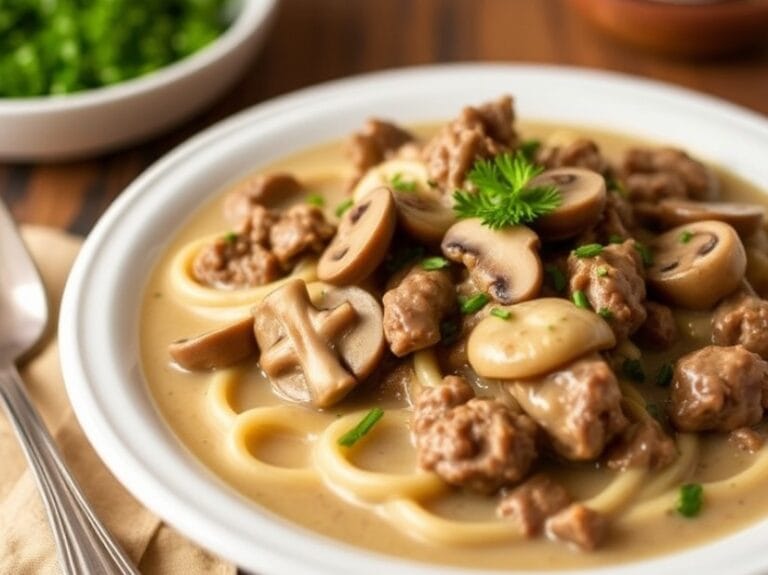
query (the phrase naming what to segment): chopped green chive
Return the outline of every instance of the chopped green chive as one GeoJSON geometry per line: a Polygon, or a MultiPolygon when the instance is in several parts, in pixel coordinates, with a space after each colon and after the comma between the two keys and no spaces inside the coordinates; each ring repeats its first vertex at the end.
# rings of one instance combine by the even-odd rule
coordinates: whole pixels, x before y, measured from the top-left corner
{"type": "Polygon", "coordinates": [[[685,244],[689,243],[692,238],[694,234],[690,231],[688,230],[684,230],[680,235],[680,242],[684,244],[685,244]]]}
{"type": "Polygon", "coordinates": [[[589,258],[594,257],[600,254],[603,250],[603,246],[597,243],[593,243],[580,246],[573,250],[572,254],[578,258],[589,258]]]}
{"type": "Polygon", "coordinates": [[[627,197],[627,192],[623,185],[620,181],[613,177],[605,178],[606,183],[606,187],[609,192],[614,192],[618,194],[623,197],[627,197]]]}
{"type": "Polygon", "coordinates": [[[667,387],[671,384],[673,377],[674,371],[673,367],[671,363],[667,362],[662,365],[658,370],[656,376],[656,385],[663,387],[667,387]]]}
{"type": "Polygon", "coordinates": [[[604,307],[599,309],[597,313],[603,318],[607,320],[609,320],[613,318],[613,314],[611,310],[607,308],[604,307]]]}
{"type": "Polygon", "coordinates": [[[498,308],[493,308],[490,312],[490,314],[500,319],[507,320],[511,318],[512,314],[509,310],[498,308]]]}
{"type": "Polygon", "coordinates": [[[623,237],[617,234],[611,234],[609,237],[609,243],[612,244],[620,244],[624,242],[625,240],[623,237]]]}
{"type": "Polygon", "coordinates": [[[519,147],[519,150],[528,161],[534,161],[537,152],[541,146],[541,142],[536,139],[529,139],[522,142],[519,147]]]}
{"type": "Polygon", "coordinates": [[[403,245],[391,254],[388,257],[385,263],[385,268],[388,273],[394,273],[413,261],[422,258],[425,250],[421,245],[403,245]]]}
{"type": "Polygon", "coordinates": [[[381,419],[385,412],[381,408],[375,407],[370,410],[356,426],[347,432],[338,439],[338,444],[349,447],[356,443],[370,431],[377,422],[381,419]]]}
{"type": "Polygon", "coordinates": [[[641,361],[637,359],[625,359],[622,365],[622,372],[627,378],[638,383],[645,381],[645,372],[641,361]]]}
{"type": "Polygon", "coordinates": [[[440,327],[441,341],[445,344],[450,344],[455,342],[458,338],[460,331],[459,326],[457,322],[453,320],[445,320],[440,323],[440,327]]]}
{"type": "Polygon", "coordinates": [[[343,216],[346,211],[353,206],[354,202],[351,198],[339,203],[335,210],[335,215],[339,218],[343,216]]]}
{"type": "Polygon", "coordinates": [[[590,309],[590,305],[588,300],[584,292],[580,290],[573,291],[572,297],[573,303],[578,307],[582,309],[590,309]]]}
{"type": "Polygon", "coordinates": [[[396,191],[403,192],[414,192],[416,188],[416,182],[411,180],[404,180],[402,173],[397,172],[390,180],[390,184],[396,191]]]}
{"type": "Polygon", "coordinates": [[[688,518],[692,518],[698,515],[701,510],[703,502],[703,488],[700,484],[694,483],[681,485],[679,493],[678,501],[676,509],[679,514],[688,518]]]}
{"type": "Polygon", "coordinates": [[[566,279],[564,274],[557,266],[553,265],[545,265],[545,270],[552,282],[552,286],[557,293],[563,293],[566,286],[566,279]]]}
{"type": "Polygon", "coordinates": [[[478,293],[466,298],[460,298],[460,311],[464,314],[469,314],[477,312],[487,304],[489,300],[488,296],[483,293],[478,293]]]}
{"type": "Polygon", "coordinates": [[[646,245],[636,241],[634,246],[640,255],[642,261],[644,266],[648,267],[653,265],[653,255],[650,249],[646,245]]]}
{"type": "Polygon", "coordinates": [[[233,231],[228,231],[223,237],[223,238],[226,242],[230,244],[234,244],[237,240],[237,234],[233,231]]]}
{"type": "Polygon", "coordinates": [[[446,268],[450,266],[450,262],[446,259],[439,256],[429,257],[422,260],[421,265],[423,269],[428,271],[439,270],[446,268]]]}
{"type": "Polygon", "coordinates": [[[321,195],[317,193],[309,193],[305,199],[306,203],[319,207],[323,207],[325,204],[325,198],[321,195]]]}
{"type": "Polygon", "coordinates": [[[598,277],[604,277],[608,275],[608,269],[604,266],[598,266],[596,269],[596,273],[598,277]]]}

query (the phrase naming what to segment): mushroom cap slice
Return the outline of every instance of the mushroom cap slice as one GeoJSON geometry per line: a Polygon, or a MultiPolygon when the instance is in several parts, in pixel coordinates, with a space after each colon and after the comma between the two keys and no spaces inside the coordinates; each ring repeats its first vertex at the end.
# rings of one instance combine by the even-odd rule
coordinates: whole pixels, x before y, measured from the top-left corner
{"type": "Polygon", "coordinates": [[[338,285],[357,284],[369,276],[383,260],[387,253],[396,225],[396,212],[395,203],[391,190],[385,187],[380,187],[368,194],[345,212],[339,225],[335,236],[320,258],[317,267],[318,279],[338,285]]]}
{"type": "Polygon", "coordinates": [[[648,284],[659,296],[668,302],[678,306],[696,310],[709,309],[723,297],[740,287],[746,268],[746,254],[741,240],[733,227],[723,222],[708,220],[677,227],[658,236],[649,244],[654,254],[654,263],[646,270],[648,284]]]}
{"type": "Polygon", "coordinates": [[[194,371],[224,368],[257,354],[258,348],[253,330],[254,318],[250,316],[233,323],[191,338],[187,338],[176,341],[169,345],[168,351],[176,363],[183,368],[194,371]]]}
{"type": "Polygon", "coordinates": [[[403,229],[414,238],[428,244],[439,244],[450,227],[456,223],[457,219],[452,209],[446,206],[440,194],[434,190],[407,192],[393,190],[399,221],[403,229]]]}
{"type": "Polygon", "coordinates": [[[541,298],[503,308],[511,313],[509,319],[501,319],[492,315],[482,319],[470,334],[467,345],[469,364],[477,374],[483,377],[502,379],[515,379],[535,377],[545,374],[590,352],[611,348],[617,342],[609,325],[595,313],[578,307],[568,300],[557,298],[541,298]]]}
{"type": "Polygon", "coordinates": [[[540,243],[537,234],[525,226],[521,225],[494,231],[483,224],[477,217],[458,221],[447,231],[441,245],[441,249],[447,258],[466,265],[475,284],[490,295],[495,301],[507,305],[535,297],[540,289],[543,277],[542,264],[538,252],[540,243]]]}
{"type": "Polygon", "coordinates": [[[639,203],[635,205],[635,214],[643,220],[664,229],[690,223],[708,220],[715,220],[729,224],[743,237],[749,237],[760,228],[764,220],[765,210],[762,206],[755,204],[731,202],[703,202],[675,199],[666,199],[654,204],[646,203],[639,203]]]}
{"type": "Polygon", "coordinates": [[[561,203],[553,212],[537,219],[531,226],[546,240],[559,240],[574,237],[595,225],[601,218],[606,201],[606,190],[605,179],[601,174],[582,168],[564,167],[545,171],[531,180],[526,187],[531,188],[549,186],[555,186],[560,193],[561,203]]]}
{"type": "Polygon", "coordinates": [[[414,188],[410,191],[420,193],[430,191],[428,171],[425,164],[419,161],[402,159],[393,159],[379,164],[369,169],[354,187],[352,194],[354,201],[358,202],[371,192],[383,186],[393,187],[393,181],[399,181],[409,188],[414,188]]]}

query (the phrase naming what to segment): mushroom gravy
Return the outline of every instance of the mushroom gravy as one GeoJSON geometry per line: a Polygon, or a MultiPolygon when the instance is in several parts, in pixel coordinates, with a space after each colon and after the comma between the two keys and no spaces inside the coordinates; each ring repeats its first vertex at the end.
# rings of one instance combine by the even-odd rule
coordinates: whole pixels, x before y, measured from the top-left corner
{"type": "MultiPolygon", "coordinates": [[[[636,470],[612,471],[605,465],[548,457],[536,466],[562,484],[573,501],[599,501],[613,511],[606,539],[596,552],[578,552],[543,538],[508,538],[511,526],[495,515],[498,498],[456,488],[436,488],[420,504],[433,517],[459,522],[482,522],[485,527],[474,536],[471,528],[431,536],[416,523],[397,519],[414,516],[408,504],[388,505],[385,495],[355,498],[347,488],[334,484],[327,473],[303,473],[334,453],[316,448],[329,428],[349,429],[359,418],[360,411],[375,406],[385,409],[385,416],[347,456],[357,468],[381,474],[414,474],[418,457],[410,435],[409,411],[412,376],[386,364],[380,369],[382,384],[369,385],[321,411],[277,397],[252,358],[223,373],[183,371],[170,361],[167,350],[170,343],[219,326],[239,316],[235,313],[219,319],[209,306],[206,312],[178,298],[171,273],[178,255],[199,238],[220,234],[230,228],[223,215],[226,197],[223,193],[193,215],[185,224],[157,264],[146,289],[141,322],[142,367],[158,409],[183,445],[229,486],[267,510],[311,530],[354,545],[403,558],[475,568],[548,569],[599,566],[631,561],[708,542],[745,527],[768,515],[768,502],[762,494],[761,482],[768,479],[768,462],[762,450],[754,455],[736,448],[726,434],[702,433],[690,451],[689,470],[684,461],[642,475],[636,470]],[[683,483],[718,483],[717,488],[705,489],[703,511],[693,519],[675,514],[677,487],[683,483]],[[262,412],[257,434],[254,421],[236,420],[235,414],[274,405],[275,412],[262,412]],[[259,461],[290,471],[281,475],[266,473],[252,462],[259,461]],[[756,471],[732,487],[727,480],[753,467],[756,471]],[[616,492],[626,494],[627,501],[604,502],[616,492]],[[239,426],[238,445],[232,448],[234,426],[239,426]],[[669,470],[680,476],[669,482],[669,470]]],[[[259,171],[285,171],[294,174],[310,191],[323,196],[326,216],[335,223],[334,208],[344,201],[350,170],[340,143],[334,142],[285,159],[259,171]]],[[[633,385],[630,377],[620,374],[622,392],[649,405],[661,406],[668,391],[652,381],[664,364],[708,343],[711,311],[674,310],[681,337],[673,346],[657,351],[642,350],[646,383],[633,385]]],[[[608,159],[617,162],[624,150],[639,143],[629,137],[570,126],[567,130],[594,140],[608,159]]],[[[718,168],[724,198],[766,205],[764,193],[718,168]]],[[[437,367],[434,356],[415,354],[416,381],[450,372],[451,358],[441,353],[437,367]]],[[[748,277],[759,291],[768,286],[768,266],[760,268],[761,247],[747,245],[748,277]]],[[[537,138],[545,142],[564,138],[562,126],[519,122],[518,129],[525,138],[537,138]]],[[[510,311],[511,318],[484,317],[476,329],[494,332],[514,318],[517,308],[504,302],[488,306],[510,311]]],[[[525,398],[542,390],[545,382],[530,384],[530,365],[512,395],[525,408],[525,398]]],[[[605,324],[586,319],[585,332],[597,342],[590,351],[605,348],[605,324]]],[[[470,378],[480,395],[497,395],[497,383],[470,378]]],[[[511,323],[523,338],[537,328],[511,323]]],[[[632,345],[620,351],[627,360],[637,359],[632,345]]],[[[415,130],[422,138],[436,132],[436,126],[415,130]]],[[[389,481],[390,495],[399,491],[400,483],[389,481]]],[[[543,339],[554,323],[541,326],[543,339]]],[[[239,301],[229,307],[251,307],[239,301]]],[[[572,346],[553,339],[553,345],[572,346]]],[[[488,349],[475,345],[480,355],[488,349]]]]}

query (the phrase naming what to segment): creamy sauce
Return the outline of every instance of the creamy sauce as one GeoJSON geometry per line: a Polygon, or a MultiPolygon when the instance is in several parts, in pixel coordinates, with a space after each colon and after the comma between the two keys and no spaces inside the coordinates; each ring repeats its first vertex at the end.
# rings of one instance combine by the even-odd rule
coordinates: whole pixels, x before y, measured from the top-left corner
{"type": "MultiPolygon", "coordinates": [[[[593,553],[580,553],[542,539],[483,545],[437,545],[412,537],[362,503],[347,500],[318,480],[303,481],[300,486],[255,481],[226,447],[226,434],[209,407],[210,374],[186,373],[172,366],[167,351],[169,342],[210,329],[220,323],[194,314],[173,299],[167,272],[174,256],[186,243],[209,234],[221,233],[229,228],[221,214],[222,194],[191,216],[156,266],[146,288],[140,331],[143,369],[158,410],[184,446],[224,482],[260,506],[319,533],[372,550],[418,560],[471,567],[538,569],[571,568],[616,564],[697,545],[740,529],[768,514],[768,500],[760,487],[706,496],[704,511],[695,519],[681,518],[670,507],[636,523],[617,522],[603,548],[593,553]]],[[[344,179],[334,175],[349,171],[340,144],[335,143],[296,154],[267,168],[291,171],[313,192],[325,194],[328,217],[343,197],[344,179]]],[[[415,466],[415,456],[405,431],[382,425],[375,428],[363,445],[352,453],[352,461],[361,468],[374,471],[407,472],[415,466]]],[[[309,463],[311,452],[307,437],[276,427],[272,433],[248,441],[247,450],[258,459],[284,468],[299,468],[309,463]]],[[[688,481],[707,481],[729,477],[750,464],[754,457],[738,450],[722,436],[712,436],[702,439],[702,457],[688,481]]],[[[495,499],[449,490],[424,505],[439,516],[463,520],[494,520],[495,499]]],[[[253,407],[280,404],[254,363],[244,366],[246,384],[238,386],[229,400],[236,413],[253,407]]],[[[582,464],[555,471],[575,499],[589,498],[606,486],[614,474],[582,464]]],[[[651,380],[659,365],[682,354],[691,340],[663,353],[645,355],[651,378],[641,388],[648,402],[658,401],[659,391],[651,380]]],[[[594,138],[609,157],[616,157],[625,147],[638,142],[622,136],[574,128],[575,132],[594,138]]],[[[765,203],[764,195],[726,172],[720,172],[727,197],[765,203]]],[[[403,398],[388,396],[382,398],[369,391],[332,410],[334,416],[358,409],[365,400],[384,407],[405,406],[403,398]]],[[[555,130],[548,125],[523,123],[519,129],[524,136],[544,139],[555,130]]],[[[693,314],[677,317],[682,324],[702,322],[693,314]]]]}

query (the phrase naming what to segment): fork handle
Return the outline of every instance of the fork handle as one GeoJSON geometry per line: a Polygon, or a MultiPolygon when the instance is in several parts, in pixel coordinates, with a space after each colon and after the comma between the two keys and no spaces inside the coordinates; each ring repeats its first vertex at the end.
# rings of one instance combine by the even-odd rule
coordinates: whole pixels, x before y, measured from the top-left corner
{"type": "Polygon", "coordinates": [[[62,572],[68,575],[99,574],[123,574],[138,575],[138,571],[116,541],[96,516],[75,480],[66,467],[53,440],[31,402],[15,365],[0,366],[0,395],[4,407],[19,439],[37,482],[50,522],[57,545],[62,572]]]}

